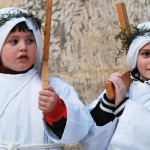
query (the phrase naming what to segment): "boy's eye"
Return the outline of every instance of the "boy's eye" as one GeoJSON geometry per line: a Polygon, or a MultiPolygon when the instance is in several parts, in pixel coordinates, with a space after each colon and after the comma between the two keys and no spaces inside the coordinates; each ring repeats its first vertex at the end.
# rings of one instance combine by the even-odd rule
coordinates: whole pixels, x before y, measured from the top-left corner
{"type": "Polygon", "coordinates": [[[15,44],[19,43],[18,42],[18,40],[11,40],[10,43],[15,44]]]}
{"type": "Polygon", "coordinates": [[[34,40],[32,39],[27,39],[27,43],[30,44],[34,42],[34,40]]]}
{"type": "Polygon", "coordinates": [[[150,54],[150,52],[144,52],[143,55],[145,56],[149,56],[150,54]]]}

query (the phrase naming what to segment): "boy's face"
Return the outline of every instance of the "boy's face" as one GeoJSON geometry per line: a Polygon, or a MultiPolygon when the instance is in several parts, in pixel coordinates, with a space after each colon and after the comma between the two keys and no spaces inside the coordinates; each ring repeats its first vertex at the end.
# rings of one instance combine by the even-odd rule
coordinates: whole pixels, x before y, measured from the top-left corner
{"type": "Polygon", "coordinates": [[[34,62],[36,57],[37,47],[35,39],[33,33],[28,31],[23,32],[23,31],[20,32],[17,30],[14,32],[9,33],[9,34],[2,48],[1,54],[1,58],[3,66],[12,70],[17,71],[24,71],[28,69],[32,66],[34,62]]]}
{"type": "Polygon", "coordinates": [[[141,48],[141,50],[139,52],[137,59],[137,66],[139,71],[141,75],[144,80],[149,80],[150,78],[150,43],[147,44],[141,48]]]}

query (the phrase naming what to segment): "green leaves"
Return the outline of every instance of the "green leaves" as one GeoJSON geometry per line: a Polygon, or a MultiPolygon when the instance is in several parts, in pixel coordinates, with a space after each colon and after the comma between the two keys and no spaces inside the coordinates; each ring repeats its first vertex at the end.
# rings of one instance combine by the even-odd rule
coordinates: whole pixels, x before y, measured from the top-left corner
{"type": "Polygon", "coordinates": [[[35,26],[36,29],[40,29],[41,27],[42,21],[39,19],[38,18],[35,14],[34,16],[29,10],[29,13],[25,13],[19,10],[18,9],[16,13],[16,10],[15,13],[11,13],[12,9],[10,12],[3,14],[0,16],[0,26],[4,25],[6,22],[14,18],[19,18],[24,17],[31,20],[32,21],[34,26],[35,26]]]}
{"type": "Polygon", "coordinates": [[[134,39],[135,39],[139,36],[150,36],[150,28],[144,26],[140,28],[136,28],[138,27],[134,25],[131,25],[127,26],[127,27],[123,29],[122,27],[121,30],[114,38],[117,40],[121,40],[121,48],[118,48],[118,55],[117,53],[115,59],[116,61],[117,63],[117,58],[121,57],[120,56],[120,54],[129,49],[130,45],[134,39]]]}

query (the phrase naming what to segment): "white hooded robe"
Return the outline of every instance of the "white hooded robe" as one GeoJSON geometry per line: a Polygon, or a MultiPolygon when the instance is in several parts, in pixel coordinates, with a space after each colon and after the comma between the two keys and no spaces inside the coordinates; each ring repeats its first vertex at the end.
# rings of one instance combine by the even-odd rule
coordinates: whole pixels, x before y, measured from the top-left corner
{"type": "MultiPolygon", "coordinates": [[[[96,126],[96,124],[93,124],[93,125],[86,137],[81,141],[81,143],[84,147],[87,150],[140,150],[149,150],[150,148],[150,129],[149,131],[150,125],[150,84],[145,82],[146,83],[143,83],[139,81],[133,81],[130,86],[129,91],[129,93],[127,93],[128,99],[124,110],[119,120],[116,118],[111,122],[110,122],[103,126],[96,126]]],[[[98,101],[103,95],[103,92],[98,99],[88,106],[90,110],[94,108],[98,101]]]]}
{"type": "MultiPolygon", "coordinates": [[[[0,92],[1,90],[0,99],[0,150],[7,149],[13,150],[20,149],[44,149],[44,145],[48,148],[57,146],[57,144],[46,145],[54,142],[57,143],[73,144],[79,142],[88,132],[93,123],[93,121],[87,108],[82,104],[77,95],[75,91],[71,86],[59,79],[54,77],[49,77],[50,84],[54,89],[59,96],[64,102],[66,106],[67,110],[67,120],[65,129],[61,139],[60,139],[47,127],[45,122],[45,118],[42,112],[38,107],[38,100],[39,92],[41,89],[41,82],[40,75],[42,55],[42,43],[40,33],[40,31],[35,28],[31,20],[24,17],[14,18],[8,21],[2,26],[0,28],[0,51],[11,29],[17,24],[21,22],[25,21],[29,29],[32,29],[36,40],[37,46],[37,54],[36,59],[34,64],[34,68],[25,73],[13,75],[0,73],[0,92]]],[[[0,16],[6,13],[17,13],[18,11],[27,12],[21,9],[15,8],[6,8],[0,10],[0,16]]],[[[61,148],[59,147],[52,149],[58,150],[61,148]]]]}

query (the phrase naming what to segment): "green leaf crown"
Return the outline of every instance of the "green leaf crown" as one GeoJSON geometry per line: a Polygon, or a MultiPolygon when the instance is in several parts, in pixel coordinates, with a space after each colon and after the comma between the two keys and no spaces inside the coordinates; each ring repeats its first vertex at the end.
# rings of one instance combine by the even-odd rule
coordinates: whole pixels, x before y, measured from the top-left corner
{"type": "MultiPolygon", "coordinates": [[[[40,19],[38,19],[37,15],[33,15],[29,9],[29,12],[27,13],[25,13],[19,10],[16,11],[18,12],[13,13],[7,12],[9,13],[1,14],[0,19],[0,26],[4,25],[6,22],[14,18],[19,18],[24,17],[31,20],[33,22],[33,26],[34,25],[36,30],[39,29],[40,31],[42,22],[40,19]]],[[[12,11],[12,10],[13,9],[9,10],[12,11]]]]}
{"type": "Polygon", "coordinates": [[[149,28],[145,26],[144,26],[140,28],[136,27],[138,26],[132,25],[128,25],[127,27],[123,29],[122,27],[121,30],[114,38],[117,40],[119,40],[117,39],[121,40],[121,48],[118,48],[118,54],[116,54],[116,60],[117,62],[117,58],[121,57],[120,56],[120,54],[129,49],[130,46],[134,39],[138,37],[139,36],[150,36],[150,28],[149,28]]]}

